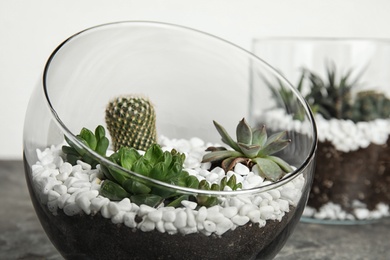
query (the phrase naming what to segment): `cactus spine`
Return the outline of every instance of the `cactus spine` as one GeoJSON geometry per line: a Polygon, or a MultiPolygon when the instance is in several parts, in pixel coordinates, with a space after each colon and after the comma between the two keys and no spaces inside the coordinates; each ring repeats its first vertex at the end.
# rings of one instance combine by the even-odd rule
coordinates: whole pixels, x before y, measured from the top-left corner
{"type": "Polygon", "coordinates": [[[111,101],[106,108],[106,114],[105,118],[108,130],[112,138],[113,149],[116,151],[121,147],[132,147],[138,150],[147,150],[154,142],[155,144],[157,139],[156,130],[156,117],[154,108],[149,99],[141,96],[131,95],[127,96],[121,96],[111,101]]]}

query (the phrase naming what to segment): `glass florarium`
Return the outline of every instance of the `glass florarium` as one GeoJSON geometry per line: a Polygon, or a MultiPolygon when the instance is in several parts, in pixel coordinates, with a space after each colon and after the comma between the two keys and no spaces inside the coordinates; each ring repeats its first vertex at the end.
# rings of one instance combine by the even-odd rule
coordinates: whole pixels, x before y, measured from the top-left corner
{"type": "Polygon", "coordinates": [[[300,94],[274,70],[255,56],[225,41],[198,31],[173,25],[149,22],[120,22],[93,27],[74,35],[62,43],[52,54],[45,67],[41,83],[34,91],[27,109],[24,133],[24,161],[28,186],[35,210],[46,233],[59,252],[67,259],[267,259],[274,257],[281,248],[299,220],[307,201],[313,174],[317,135],[311,111],[300,94]],[[271,99],[272,93],[283,91],[277,84],[272,90],[267,86],[269,82],[283,82],[292,93],[291,102],[283,107],[286,114],[300,114],[302,122],[299,132],[291,126],[289,121],[281,128],[277,125],[268,125],[270,113],[283,99],[271,99]]]}
{"type": "MultiPolygon", "coordinates": [[[[298,38],[267,38],[254,40],[254,53],[260,56],[278,70],[299,89],[313,110],[317,124],[319,140],[315,175],[308,203],[303,215],[303,220],[339,224],[352,224],[372,222],[389,216],[390,196],[390,151],[389,147],[390,121],[390,103],[388,86],[390,81],[390,43],[384,40],[366,39],[298,38]]],[[[289,90],[285,89],[283,99],[288,100],[289,90]]]]}

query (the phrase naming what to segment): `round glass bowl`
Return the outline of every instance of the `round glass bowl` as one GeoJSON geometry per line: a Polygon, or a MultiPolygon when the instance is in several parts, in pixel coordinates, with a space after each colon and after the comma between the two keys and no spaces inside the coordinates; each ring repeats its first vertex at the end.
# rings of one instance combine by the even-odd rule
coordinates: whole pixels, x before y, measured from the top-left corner
{"type": "MultiPolygon", "coordinates": [[[[93,27],[74,35],[65,41],[53,52],[45,68],[42,81],[33,92],[26,115],[24,133],[24,160],[27,183],[36,212],[46,233],[61,254],[68,259],[265,259],[274,257],[282,247],[300,218],[306,203],[313,177],[314,161],[317,140],[315,124],[310,110],[301,96],[285,79],[257,57],[219,38],[194,30],[173,25],[150,22],[120,22],[93,27]],[[84,127],[93,132],[98,125],[106,126],[105,113],[108,102],[116,97],[135,94],[148,98],[154,106],[156,115],[157,141],[168,152],[173,148],[186,155],[183,168],[201,181],[220,184],[226,173],[219,168],[208,170],[207,165],[199,160],[209,144],[222,144],[221,139],[212,122],[218,121],[229,132],[234,132],[239,121],[244,117],[253,128],[266,124],[269,134],[280,129],[279,125],[269,125],[271,112],[275,109],[282,113],[299,114],[301,119],[300,132],[287,122],[286,135],[291,141],[287,148],[276,154],[296,169],[275,182],[268,181],[242,164],[235,167],[228,177],[236,176],[235,184],[241,183],[242,187],[213,190],[165,182],[128,170],[109,159],[81,141],[77,136],[84,127]],[[109,183],[105,174],[107,169],[146,186],[160,194],[168,194],[165,201],[152,207],[147,200],[140,203],[131,196],[117,200],[106,198],[102,192],[103,185],[109,183]],[[70,143],[86,157],[97,162],[96,166],[80,160],[70,164],[69,153],[65,154],[64,147],[70,143]],[[290,101],[286,104],[280,96],[281,87],[273,83],[283,84],[291,93],[290,101]],[[169,206],[164,202],[179,198],[187,198],[173,206],[169,206]],[[276,108],[278,104],[284,104],[282,109],[276,108]],[[203,201],[214,202],[207,205],[203,201]]],[[[111,143],[108,149],[112,154],[112,138],[107,130],[106,135],[111,143]]]]}
{"type": "Polygon", "coordinates": [[[390,106],[388,82],[390,81],[390,42],[386,40],[327,38],[266,38],[254,40],[253,53],[259,55],[298,87],[304,71],[306,71],[301,89],[303,95],[317,112],[315,116],[319,139],[315,175],[309,199],[302,220],[306,221],[333,224],[360,224],[372,222],[390,216],[390,171],[389,162],[390,106]]]}

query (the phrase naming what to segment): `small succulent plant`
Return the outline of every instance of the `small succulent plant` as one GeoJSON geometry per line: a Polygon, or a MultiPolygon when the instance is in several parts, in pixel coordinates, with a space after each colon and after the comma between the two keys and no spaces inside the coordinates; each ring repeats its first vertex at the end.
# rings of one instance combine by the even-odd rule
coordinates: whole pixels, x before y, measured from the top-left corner
{"type": "Polygon", "coordinates": [[[388,118],[390,115],[390,100],[382,93],[373,90],[359,91],[353,95],[353,89],[359,85],[358,81],[359,77],[352,79],[351,78],[352,69],[348,71],[337,80],[336,69],[334,65],[327,68],[327,79],[323,80],[319,75],[306,69],[303,73],[307,73],[309,81],[310,92],[305,97],[310,105],[317,108],[317,112],[321,114],[326,119],[336,118],[339,119],[349,119],[355,122],[364,121],[368,121],[380,118],[388,118]]]}
{"type": "Polygon", "coordinates": [[[305,74],[309,81],[309,85],[310,91],[305,97],[309,104],[316,107],[317,112],[321,114],[324,118],[328,119],[332,118],[345,119],[347,114],[349,113],[352,95],[351,91],[358,83],[359,78],[358,77],[351,79],[352,70],[348,70],[345,74],[338,77],[335,65],[333,64],[327,67],[326,79],[322,79],[322,77],[315,73],[305,68],[302,73],[305,74]]]}
{"type": "Polygon", "coordinates": [[[114,150],[117,151],[121,146],[133,147],[139,150],[146,150],[151,145],[156,142],[156,117],[154,108],[149,99],[141,96],[130,95],[128,96],[123,96],[116,98],[109,103],[106,109],[106,115],[105,117],[108,130],[111,136],[114,150]]]}
{"type": "MultiPolygon", "coordinates": [[[[276,102],[277,107],[286,109],[288,113],[293,115],[293,119],[299,120],[300,121],[304,120],[305,116],[305,111],[299,102],[297,102],[296,94],[288,87],[278,78],[276,79],[278,83],[278,87],[277,88],[270,82],[267,79],[263,78],[264,81],[270,89],[273,97],[276,102]]],[[[300,78],[297,85],[295,86],[300,93],[301,93],[303,84],[305,78],[305,74],[303,73],[300,78]]]]}
{"type": "Polygon", "coordinates": [[[215,165],[220,165],[226,172],[233,169],[237,163],[243,163],[251,168],[256,167],[261,175],[267,179],[274,181],[276,181],[283,177],[285,174],[293,171],[291,166],[281,158],[271,155],[285,148],[292,141],[288,139],[284,139],[286,132],[281,132],[268,136],[265,126],[258,128],[251,128],[243,117],[237,126],[236,130],[237,142],[233,140],[227,132],[221,125],[214,121],[214,125],[221,136],[224,143],[230,146],[234,150],[229,150],[224,147],[210,147],[206,150],[211,152],[204,155],[202,162],[210,162],[215,165]]]}
{"type": "Polygon", "coordinates": [[[180,195],[175,190],[154,185],[152,182],[145,181],[140,178],[130,174],[126,170],[132,171],[156,180],[183,187],[204,190],[224,190],[227,185],[232,191],[242,187],[241,183],[237,183],[236,178],[233,174],[228,180],[225,176],[219,184],[214,183],[210,184],[205,180],[200,181],[194,176],[188,174],[183,168],[183,164],[185,159],[185,155],[173,149],[170,151],[163,151],[159,144],[154,143],[143,154],[134,148],[125,146],[120,147],[118,151],[106,157],[107,149],[109,145],[109,141],[105,136],[105,128],[100,125],[95,129],[95,133],[84,127],[76,137],[81,142],[91,149],[121,167],[115,167],[99,161],[91,156],[85,149],[80,147],[65,137],[69,146],[65,145],[61,149],[66,155],[66,160],[74,166],[78,159],[88,163],[94,168],[99,164],[105,178],[101,185],[100,194],[112,200],[121,200],[127,197],[133,202],[139,205],[144,204],[154,207],[162,203],[167,205],[176,207],[181,205],[181,200],[193,200],[197,202],[199,206],[205,206],[209,207],[217,204],[217,198],[212,196],[202,195],[180,195]]]}
{"type": "Polygon", "coordinates": [[[388,98],[382,93],[372,90],[362,91],[357,93],[353,103],[350,108],[347,118],[348,118],[355,122],[365,121],[369,121],[374,120],[380,118],[389,118],[390,114],[390,99],[388,98]]]}
{"type": "MultiPolygon", "coordinates": [[[[200,181],[194,176],[183,170],[183,164],[185,159],[185,155],[174,150],[164,152],[158,144],[152,144],[142,156],[135,148],[122,147],[115,153],[110,156],[109,159],[123,168],[153,179],[178,186],[204,190],[223,190],[227,184],[233,190],[241,187],[240,184],[236,184],[236,179],[233,175],[228,181],[225,177],[220,184],[210,184],[205,180],[200,181]]],[[[217,203],[217,197],[202,195],[180,195],[174,189],[164,188],[131,175],[126,171],[110,166],[102,164],[101,167],[104,174],[107,179],[102,183],[100,194],[113,200],[120,200],[127,197],[133,202],[137,204],[146,204],[153,207],[163,203],[168,206],[179,207],[182,200],[195,200],[201,206],[211,206],[217,203]]]]}
{"type": "MultiPolygon", "coordinates": [[[[327,66],[325,79],[318,74],[306,68],[302,69],[302,73],[296,86],[297,90],[303,94],[313,112],[320,114],[326,119],[336,118],[337,119],[348,119],[354,122],[367,121],[374,120],[380,118],[390,118],[390,99],[380,92],[373,90],[367,90],[354,93],[352,92],[359,84],[359,76],[351,79],[352,70],[348,70],[346,73],[339,76],[336,67],[333,63],[327,66]],[[308,83],[308,90],[304,91],[303,86],[308,83]]],[[[304,116],[304,111],[294,106],[295,102],[294,93],[279,80],[277,88],[264,78],[265,83],[269,86],[277,107],[285,108],[287,113],[292,114],[294,119],[298,120],[302,120],[304,116]]]]}
{"type": "MultiPolygon", "coordinates": [[[[95,134],[90,130],[86,128],[82,128],[81,132],[76,137],[79,141],[95,152],[102,156],[106,156],[106,152],[109,145],[109,141],[105,134],[105,130],[103,126],[98,126],[95,130],[95,134]]],[[[73,165],[77,163],[77,160],[81,160],[85,162],[90,164],[94,169],[99,162],[95,159],[83,148],[73,143],[70,139],[65,136],[65,139],[69,146],[63,145],[62,150],[66,155],[67,161],[73,165]]]]}

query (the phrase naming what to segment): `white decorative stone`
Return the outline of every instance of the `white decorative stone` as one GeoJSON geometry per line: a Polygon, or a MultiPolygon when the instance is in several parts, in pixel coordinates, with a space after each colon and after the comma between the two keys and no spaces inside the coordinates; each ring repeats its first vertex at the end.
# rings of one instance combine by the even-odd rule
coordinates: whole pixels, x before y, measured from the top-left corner
{"type": "MultiPolygon", "coordinates": [[[[304,184],[304,178],[294,178],[294,184],[290,183],[279,188],[259,195],[252,195],[244,194],[235,196],[218,198],[219,204],[212,207],[199,206],[196,202],[184,200],[180,208],[166,207],[162,204],[155,208],[145,205],[136,205],[127,198],[120,201],[112,201],[99,195],[101,180],[104,176],[98,164],[96,169],[91,169],[90,165],[81,161],[73,166],[62,160],[61,144],[42,151],[37,151],[38,157],[43,160],[32,166],[33,174],[33,180],[37,189],[42,192],[38,194],[43,203],[47,203],[49,209],[55,214],[58,208],[63,209],[65,214],[70,216],[84,212],[86,214],[93,214],[100,212],[103,217],[109,219],[115,224],[123,223],[130,228],[138,228],[145,232],[156,230],[162,233],[175,234],[179,232],[183,234],[188,234],[200,232],[208,236],[212,234],[221,235],[249,222],[256,223],[260,226],[265,225],[265,219],[273,219],[280,220],[289,209],[290,201],[299,201],[301,193],[297,192],[297,198],[284,198],[283,189],[299,190],[304,184]],[[135,222],[135,218],[142,219],[140,223],[135,222]]],[[[187,166],[191,164],[193,168],[184,169],[191,175],[195,175],[199,180],[207,179],[210,183],[219,183],[222,178],[235,175],[238,182],[242,184],[243,189],[266,185],[270,183],[259,176],[255,169],[251,172],[245,165],[240,164],[235,166],[235,171],[229,171],[226,176],[223,168],[217,167],[209,172],[210,163],[200,163],[205,152],[205,147],[217,144],[205,144],[202,140],[195,138],[190,141],[179,139],[172,141],[166,138],[161,139],[168,145],[162,149],[169,150],[173,148],[186,154],[187,166]]],[[[225,191],[231,191],[230,187],[225,187],[225,191]]]]}

